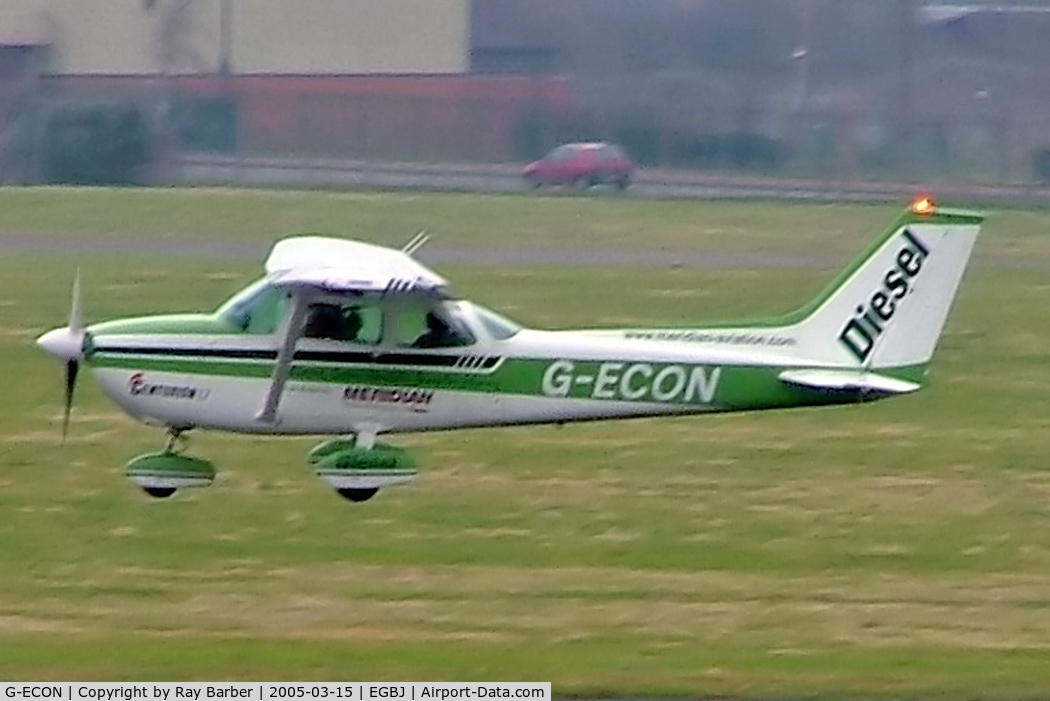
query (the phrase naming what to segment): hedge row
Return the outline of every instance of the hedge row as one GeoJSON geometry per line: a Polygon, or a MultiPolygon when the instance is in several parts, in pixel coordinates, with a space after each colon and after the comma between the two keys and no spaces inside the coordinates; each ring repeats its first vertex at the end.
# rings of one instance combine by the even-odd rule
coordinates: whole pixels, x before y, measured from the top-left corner
{"type": "Polygon", "coordinates": [[[41,179],[49,183],[99,185],[126,185],[143,183],[148,174],[147,170],[153,159],[153,143],[149,124],[138,107],[125,105],[79,105],[55,108],[46,115],[40,157],[41,179]]]}

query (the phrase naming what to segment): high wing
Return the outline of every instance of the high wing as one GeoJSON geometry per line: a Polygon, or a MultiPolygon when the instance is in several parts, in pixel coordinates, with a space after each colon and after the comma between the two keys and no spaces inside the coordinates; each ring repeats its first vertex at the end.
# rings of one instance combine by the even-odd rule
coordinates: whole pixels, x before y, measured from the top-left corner
{"type": "Polygon", "coordinates": [[[289,376],[298,341],[303,335],[309,304],[327,299],[334,300],[370,295],[414,297],[438,301],[448,296],[447,281],[409,256],[426,239],[422,232],[402,252],[366,243],[318,236],[301,236],[283,239],[275,244],[265,263],[266,279],[274,287],[288,292],[292,299],[292,307],[284,326],[269,389],[256,419],[265,423],[273,423],[283,390],[289,376]]]}
{"type": "Polygon", "coordinates": [[[416,291],[441,296],[445,295],[447,284],[445,280],[419,263],[405,252],[360,242],[316,236],[301,236],[280,240],[274,246],[265,264],[266,276],[271,285],[291,291],[304,288],[324,293],[350,292],[355,294],[416,291]]]}

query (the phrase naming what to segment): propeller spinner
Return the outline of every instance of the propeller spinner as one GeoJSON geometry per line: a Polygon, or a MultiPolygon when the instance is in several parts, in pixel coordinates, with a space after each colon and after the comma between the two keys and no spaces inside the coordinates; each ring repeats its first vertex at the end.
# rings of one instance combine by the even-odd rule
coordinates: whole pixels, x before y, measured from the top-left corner
{"type": "Polygon", "coordinates": [[[80,291],[80,274],[78,270],[73,283],[71,307],[68,326],[54,329],[43,334],[36,340],[37,346],[54,357],[65,362],[65,399],[62,436],[64,440],[67,435],[77,376],[79,371],[79,362],[82,357],[85,340],[85,332],[82,319],[80,291]]]}

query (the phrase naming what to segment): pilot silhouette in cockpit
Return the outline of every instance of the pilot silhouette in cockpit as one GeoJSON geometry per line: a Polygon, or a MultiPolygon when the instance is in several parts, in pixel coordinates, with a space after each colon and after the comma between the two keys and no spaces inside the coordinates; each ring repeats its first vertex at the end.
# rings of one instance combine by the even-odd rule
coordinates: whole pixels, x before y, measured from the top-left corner
{"type": "Polygon", "coordinates": [[[311,309],[303,333],[303,337],[351,342],[356,340],[362,326],[362,322],[359,312],[354,308],[345,309],[336,304],[316,304],[311,309]]]}
{"type": "Polygon", "coordinates": [[[413,342],[413,347],[424,348],[436,348],[445,347],[458,344],[458,337],[448,324],[434,312],[430,310],[425,317],[426,331],[413,342]]]}

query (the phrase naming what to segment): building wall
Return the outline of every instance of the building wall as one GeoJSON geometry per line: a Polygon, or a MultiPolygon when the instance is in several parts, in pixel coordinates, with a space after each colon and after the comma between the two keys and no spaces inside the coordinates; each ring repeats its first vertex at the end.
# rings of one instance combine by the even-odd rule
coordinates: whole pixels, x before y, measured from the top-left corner
{"type": "MultiPolygon", "coordinates": [[[[234,72],[245,74],[444,74],[465,72],[469,67],[469,0],[226,0],[231,11],[231,65],[234,72]]],[[[48,72],[59,74],[105,74],[136,75],[167,72],[188,74],[217,72],[220,62],[221,0],[59,0],[1,0],[0,5],[0,42],[8,35],[44,34],[51,44],[48,72]]]]}
{"type": "Polygon", "coordinates": [[[235,40],[234,63],[247,73],[462,73],[469,69],[469,0],[309,0],[248,0],[257,16],[239,29],[235,40]]]}
{"type": "Polygon", "coordinates": [[[69,75],[44,78],[42,84],[48,94],[61,95],[68,101],[137,102],[147,110],[163,92],[170,114],[169,128],[178,135],[181,146],[189,150],[231,152],[249,156],[268,155],[355,158],[378,160],[506,162],[521,158],[521,133],[539,113],[557,118],[572,111],[567,81],[561,78],[454,75],[399,75],[309,76],[241,75],[225,78],[210,76],[175,76],[160,81],[150,76],[120,75],[69,75]]]}

